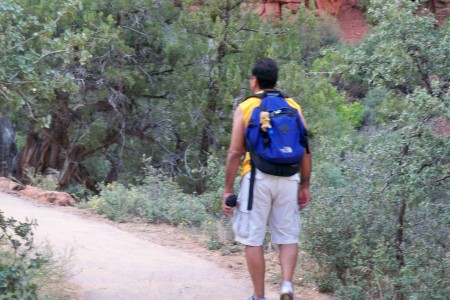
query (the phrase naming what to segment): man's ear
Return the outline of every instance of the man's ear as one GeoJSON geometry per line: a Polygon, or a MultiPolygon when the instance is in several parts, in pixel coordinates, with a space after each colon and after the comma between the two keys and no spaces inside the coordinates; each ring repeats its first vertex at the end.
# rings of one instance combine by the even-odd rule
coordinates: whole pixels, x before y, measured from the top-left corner
{"type": "Polygon", "coordinates": [[[251,88],[254,93],[260,90],[259,85],[259,83],[256,77],[253,77],[252,84],[251,88]]]}

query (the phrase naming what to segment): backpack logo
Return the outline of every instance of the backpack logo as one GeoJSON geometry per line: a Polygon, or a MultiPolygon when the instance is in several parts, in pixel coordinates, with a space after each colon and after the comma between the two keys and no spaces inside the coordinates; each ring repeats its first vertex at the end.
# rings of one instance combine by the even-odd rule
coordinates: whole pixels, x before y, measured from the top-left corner
{"type": "Polygon", "coordinates": [[[279,150],[283,153],[292,153],[293,151],[291,147],[287,147],[287,146],[279,150]]]}

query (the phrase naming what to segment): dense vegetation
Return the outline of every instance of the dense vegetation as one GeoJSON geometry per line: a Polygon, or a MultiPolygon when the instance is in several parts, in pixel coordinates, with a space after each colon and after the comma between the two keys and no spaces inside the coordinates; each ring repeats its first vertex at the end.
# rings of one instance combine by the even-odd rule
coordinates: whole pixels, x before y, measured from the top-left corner
{"type": "Polygon", "coordinates": [[[35,246],[33,229],[37,224],[35,220],[28,220],[20,222],[11,217],[6,216],[0,210],[0,299],[22,299],[26,300],[39,299],[68,299],[71,290],[64,284],[66,258],[62,258],[57,262],[51,250],[47,247],[43,249],[36,250],[35,246]]]}
{"type": "Polygon", "coordinates": [[[53,169],[59,186],[113,219],[125,222],[136,216],[155,222],[201,226],[211,233],[210,248],[218,248],[228,241],[217,229],[224,223],[219,211],[223,180],[225,153],[229,138],[232,111],[248,93],[248,72],[256,57],[269,56],[277,60],[281,68],[280,87],[301,104],[311,132],[314,157],[312,204],[305,212],[301,249],[308,254],[302,262],[308,266],[310,278],[324,291],[332,291],[343,299],[445,299],[450,292],[449,229],[449,165],[450,149],[448,136],[439,131],[439,126],[449,123],[450,46],[449,23],[436,28],[434,16],[414,14],[420,1],[364,1],[367,16],[374,26],[370,34],[357,46],[341,45],[336,23],[330,18],[319,19],[303,8],[291,16],[286,11],[283,20],[262,20],[250,10],[251,4],[241,0],[210,0],[197,7],[197,1],[111,0],[106,1],[78,0],[4,0],[0,4],[0,116],[12,118],[16,132],[16,141],[21,152],[20,167],[14,176],[23,180],[31,180],[30,169],[41,174],[53,169]]]}
{"type": "Polygon", "coordinates": [[[29,257],[33,246],[33,238],[32,227],[36,225],[35,221],[25,222],[19,222],[12,218],[6,218],[1,210],[0,213],[0,252],[1,256],[0,263],[0,299],[33,299],[37,298],[37,285],[32,281],[37,276],[37,272],[41,266],[45,263],[45,259],[36,254],[34,257],[29,257]]]}

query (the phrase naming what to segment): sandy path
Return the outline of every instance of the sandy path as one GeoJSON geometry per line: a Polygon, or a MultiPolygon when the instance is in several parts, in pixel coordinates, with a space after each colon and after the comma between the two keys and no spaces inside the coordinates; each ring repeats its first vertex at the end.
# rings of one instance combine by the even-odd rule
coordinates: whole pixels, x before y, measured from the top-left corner
{"type": "Polygon", "coordinates": [[[80,299],[110,300],[123,299],[127,300],[156,299],[247,299],[251,290],[249,280],[236,278],[231,273],[214,263],[175,249],[170,249],[143,239],[103,222],[98,222],[46,204],[21,199],[14,196],[0,192],[0,208],[7,217],[13,217],[19,220],[23,220],[27,217],[37,219],[39,225],[35,231],[36,238],[38,242],[48,241],[56,251],[63,251],[67,249],[75,249],[72,261],[74,267],[73,276],[70,280],[81,288],[80,299]]]}

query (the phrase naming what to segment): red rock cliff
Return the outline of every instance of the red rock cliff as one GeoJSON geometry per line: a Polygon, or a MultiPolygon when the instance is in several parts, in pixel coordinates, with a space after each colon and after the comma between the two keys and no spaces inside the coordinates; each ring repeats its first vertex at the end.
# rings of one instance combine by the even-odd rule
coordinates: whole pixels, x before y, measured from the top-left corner
{"type": "MultiPolygon", "coordinates": [[[[368,32],[368,28],[363,14],[358,6],[359,0],[267,0],[259,2],[258,7],[259,14],[263,17],[266,17],[272,15],[276,17],[281,17],[283,8],[287,8],[295,12],[299,9],[303,2],[308,8],[314,3],[319,12],[331,14],[336,16],[341,26],[343,40],[351,42],[359,41],[364,34],[368,32]]],[[[429,0],[422,6],[435,14],[439,25],[443,24],[449,15],[450,7],[450,0],[429,0]]]]}
{"type": "Polygon", "coordinates": [[[277,16],[281,15],[282,8],[290,9],[295,12],[299,9],[301,4],[304,3],[309,8],[313,2],[317,9],[321,12],[326,12],[332,15],[337,15],[343,6],[349,6],[354,7],[358,4],[359,0],[268,0],[264,0],[259,2],[259,11],[261,15],[266,16],[272,14],[277,16]]]}
{"type": "MultiPolygon", "coordinates": [[[[280,14],[283,7],[296,11],[300,6],[301,3],[305,3],[307,7],[311,6],[312,1],[320,12],[326,12],[332,15],[338,15],[343,6],[357,7],[360,0],[264,0],[260,2],[260,10],[267,14],[273,13],[280,14]]],[[[448,17],[450,9],[450,0],[429,0],[423,5],[431,11],[436,14],[438,20],[443,21],[448,17]]]]}

